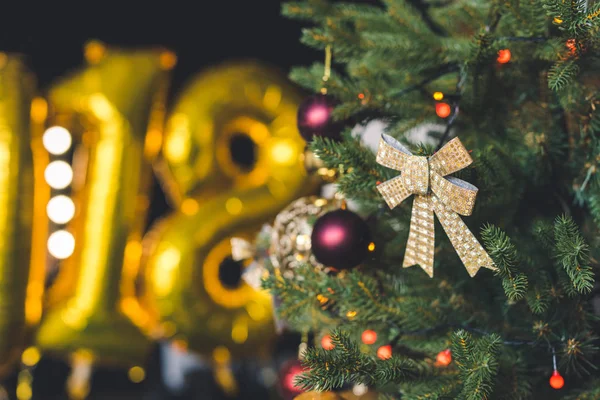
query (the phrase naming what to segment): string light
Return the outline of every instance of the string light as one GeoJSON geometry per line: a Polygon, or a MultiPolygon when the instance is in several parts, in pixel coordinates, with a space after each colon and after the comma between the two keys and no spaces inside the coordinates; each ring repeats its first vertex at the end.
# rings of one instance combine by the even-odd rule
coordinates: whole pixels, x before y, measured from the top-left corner
{"type": "Polygon", "coordinates": [[[554,23],[559,25],[562,24],[563,20],[562,19],[558,17],[554,17],[553,21],[554,23]]]}
{"type": "Polygon", "coordinates": [[[56,189],[63,189],[70,185],[72,181],[73,177],[73,171],[71,167],[67,162],[63,161],[52,161],[46,168],[44,172],[44,176],[46,181],[51,188],[56,189]]]}
{"type": "Polygon", "coordinates": [[[58,259],[63,259],[67,258],[72,255],[74,250],[75,244],[75,240],[73,236],[70,232],[63,230],[58,230],[50,235],[48,239],[47,245],[49,253],[54,257],[58,259]]]}
{"type": "Polygon", "coordinates": [[[377,353],[378,358],[385,360],[391,358],[392,354],[392,349],[391,345],[386,345],[378,348],[377,353]]]}
{"type": "Polygon", "coordinates": [[[70,221],[73,217],[75,213],[75,207],[74,203],[71,198],[63,195],[59,195],[52,198],[48,203],[46,209],[49,219],[53,222],[57,224],[64,224],[70,221]]]}
{"type": "Polygon", "coordinates": [[[564,385],[564,379],[557,370],[554,370],[549,380],[549,383],[552,388],[557,390],[561,389],[564,385]]]}
{"type": "Polygon", "coordinates": [[[361,339],[364,344],[371,345],[375,343],[377,339],[377,333],[373,330],[366,330],[361,334],[361,339]]]}
{"type": "Polygon", "coordinates": [[[439,101],[440,101],[444,98],[444,94],[442,92],[438,91],[437,91],[433,93],[433,96],[434,100],[439,101]]]}
{"type": "Polygon", "coordinates": [[[142,367],[138,366],[134,366],[129,369],[128,374],[129,379],[134,383],[138,383],[142,382],[145,378],[145,371],[142,367]]]}
{"type": "Polygon", "coordinates": [[[66,128],[59,126],[54,126],[47,129],[44,133],[42,139],[43,145],[46,150],[51,154],[55,155],[59,155],[65,153],[71,146],[72,142],[72,138],[70,132],[66,128]]]}
{"type": "Polygon", "coordinates": [[[448,366],[452,361],[452,356],[451,351],[449,348],[438,353],[436,359],[436,364],[439,366],[448,366]]]}
{"type": "Polygon", "coordinates": [[[498,55],[497,59],[498,63],[503,64],[504,64],[508,63],[511,59],[511,53],[509,49],[503,49],[498,51],[498,55]]]}
{"type": "Polygon", "coordinates": [[[554,346],[552,349],[553,372],[549,380],[549,384],[553,389],[557,390],[561,389],[564,385],[564,379],[560,374],[557,369],[556,355],[554,346]]]}
{"type": "Polygon", "coordinates": [[[568,49],[570,50],[571,54],[574,54],[576,51],[576,43],[575,39],[571,38],[573,39],[568,39],[565,44],[568,49]]]}
{"type": "Polygon", "coordinates": [[[446,103],[441,102],[443,103],[436,103],[436,113],[439,117],[444,118],[448,117],[450,115],[451,111],[451,106],[446,103]]]}
{"type": "Polygon", "coordinates": [[[336,347],[335,346],[332,342],[332,339],[330,335],[324,335],[321,340],[321,344],[322,348],[328,351],[332,350],[336,347]]]}

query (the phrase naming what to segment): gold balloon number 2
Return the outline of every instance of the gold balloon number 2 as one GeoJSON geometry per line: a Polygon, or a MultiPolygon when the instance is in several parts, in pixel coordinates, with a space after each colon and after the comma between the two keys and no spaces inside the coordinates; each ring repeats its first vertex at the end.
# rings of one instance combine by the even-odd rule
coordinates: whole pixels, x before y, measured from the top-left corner
{"type": "Polygon", "coordinates": [[[218,364],[225,364],[230,358],[263,355],[274,333],[271,301],[269,295],[254,290],[240,278],[246,266],[231,260],[230,239],[234,236],[251,236],[270,218],[296,197],[314,190],[315,186],[304,173],[302,158],[305,144],[296,130],[296,112],[300,96],[285,79],[271,69],[255,64],[230,64],[201,73],[180,95],[167,121],[160,170],[164,185],[177,207],[174,213],[158,223],[145,239],[147,254],[144,265],[147,282],[147,301],[157,317],[162,335],[176,339],[177,343],[210,358],[218,364]]]}

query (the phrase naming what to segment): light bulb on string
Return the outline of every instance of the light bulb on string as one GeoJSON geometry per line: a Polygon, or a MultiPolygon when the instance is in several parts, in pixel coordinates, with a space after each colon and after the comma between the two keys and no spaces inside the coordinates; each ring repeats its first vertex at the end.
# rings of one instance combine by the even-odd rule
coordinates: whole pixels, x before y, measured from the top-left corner
{"type": "Polygon", "coordinates": [[[58,259],[65,259],[72,255],[75,247],[75,240],[73,236],[70,232],[64,230],[60,230],[51,234],[48,240],[47,245],[49,253],[54,257],[58,259]]]}
{"type": "Polygon", "coordinates": [[[377,340],[377,333],[373,330],[366,330],[361,334],[361,339],[364,344],[370,345],[374,344],[377,340]]]}
{"type": "Polygon", "coordinates": [[[42,137],[43,146],[49,153],[55,155],[59,155],[65,153],[71,146],[72,142],[72,138],[70,132],[66,128],[59,126],[52,126],[45,131],[42,137]]]}
{"type": "Polygon", "coordinates": [[[336,346],[332,343],[332,339],[330,335],[324,335],[321,340],[321,344],[322,348],[329,351],[329,350],[333,350],[335,347],[336,346]]]}
{"type": "Polygon", "coordinates": [[[450,349],[446,349],[438,353],[436,357],[436,365],[441,366],[448,366],[452,361],[452,354],[450,349]]]}
{"type": "Polygon", "coordinates": [[[446,103],[440,102],[441,103],[436,103],[435,107],[436,113],[440,118],[447,118],[451,113],[451,109],[450,105],[446,103]]]}
{"type": "Polygon", "coordinates": [[[508,63],[511,59],[511,51],[508,49],[502,49],[498,51],[498,55],[497,59],[498,63],[503,64],[504,64],[508,63]]]}
{"type": "Polygon", "coordinates": [[[50,199],[48,203],[46,208],[49,219],[53,222],[57,224],[64,224],[70,221],[73,217],[75,213],[75,207],[74,203],[72,199],[66,196],[62,195],[58,195],[50,199]]]}
{"type": "Polygon", "coordinates": [[[391,345],[386,345],[378,348],[377,353],[378,358],[382,360],[384,360],[388,359],[392,357],[392,349],[391,345]]]}
{"type": "Polygon", "coordinates": [[[565,383],[564,379],[560,374],[557,369],[556,355],[554,346],[552,349],[553,372],[549,379],[549,383],[550,385],[553,389],[557,390],[561,389],[564,385],[565,383]]]}
{"type": "Polygon", "coordinates": [[[73,177],[73,171],[71,167],[67,162],[58,160],[50,163],[46,168],[44,172],[44,177],[49,186],[55,189],[63,189],[70,185],[72,181],[73,177]]]}

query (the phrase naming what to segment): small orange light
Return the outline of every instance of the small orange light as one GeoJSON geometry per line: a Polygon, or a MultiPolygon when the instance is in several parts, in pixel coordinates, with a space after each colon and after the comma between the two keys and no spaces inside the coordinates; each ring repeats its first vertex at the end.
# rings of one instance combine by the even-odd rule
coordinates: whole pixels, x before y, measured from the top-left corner
{"type": "Polygon", "coordinates": [[[511,53],[509,49],[503,49],[498,51],[498,55],[497,60],[499,63],[504,64],[508,63],[511,59],[511,53]]]}
{"type": "Polygon", "coordinates": [[[567,48],[572,52],[570,53],[575,53],[576,49],[576,43],[575,39],[568,39],[565,44],[567,48]]]}
{"type": "Polygon", "coordinates": [[[437,91],[433,93],[433,96],[434,100],[439,101],[443,99],[444,98],[444,94],[441,92],[437,91]]]}
{"type": "Polygon", "coordinates": [[[436,356],[437,365],[442,366],[448,366],[452,361],[452,356],[451,351],[449,348],[438,353],[437,358],[436,356]]]}
{"type": "Polygon", "coordinates": [[[563,20],[561,18],[557,17],[556,16],[553,20],[553,22],[559,25],[562,24],[563,20]]]}
{"type": "Polygon", "coordinates": [[[364,93],[359,93],[358,96],[358,98],[362,100],[362,99],[366,98],[365,97],[364,93]]]}
{"type": "Polygon", "coordinates": [[[378,358],[384,360],[388,359],[392,357],[392,349],[391,345],[386,345],[378,348],[377,353],[378,358]]]}
{"type": "Polygon", "coordinates": [[[352,319],[357,315],[357,312],[351,310],[346,313],[346,317],[351,320],[352,319]]]}
{"type": "Polygon", "coordinates": [[[561,389],[564,385],[564,378],[560,375],[558,371],[555,370],[549,380],[549,383],[552,388],[557,390],[561,389]]]}
{"type": "Polygon", "coordinates": [[[377,334],[375,331],[371,330],[366,330],[362,333],[361,338],[363,343],[369,345],[371,345],[375,343],[377,339],[377,334]]]}
{"type": "Polygon", "coordinates": [[[374,242],[370,242],[372,243],[369,243],[368,248],[369,251],[371,252],[375,250],[376,246],[374,242]]]}
{"type": "Polygon", "coordinates": [[[322,348],[328,351],[331,350],[332,350],[336,347],[335,346],[332,342],[331,336],[330,335],[326,335],[322,337],[321,344],[322,348]]]}
{"type": "Polygon", "coordinates": [[[437,103],[436,106],[436,113],[439,117],[444,118],[448,117],[450,115],[451,111],[451,107],[446,103],[437,103]]]}

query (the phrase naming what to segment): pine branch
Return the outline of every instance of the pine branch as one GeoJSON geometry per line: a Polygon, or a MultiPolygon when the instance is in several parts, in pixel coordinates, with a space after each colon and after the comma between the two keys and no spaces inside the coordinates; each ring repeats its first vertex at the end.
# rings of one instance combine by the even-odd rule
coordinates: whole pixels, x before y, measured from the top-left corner
{"type": "Polygon", "coordinates": [[[475,341],[468,332],[460,330],[453,334],[452,343],[453,358],[460,371],[461,380],[463,381],[463,388],[461,392],[461,398],[472,400],[488,399],[494,388],[494,379],[498,370],[497,356],[501,343],[500,337],[496,335],[485,336],[475,341]]]}
{"type": "Polygon", "coordinates": [[[485,245],[497,268],[496,274],[502,279],[502,285],[508,299],[512,301],[518,301],[525,295],[528,285],[528,281],[526,275],[518,271],[516,267],[519,263],[517,252],[516,248],[505,233],[498,228],[492,225],[486,225],[482,232],[482,237],[485,245]]]}
{"type": "Polygon", "coordinates": [[[578,294],[586,294],[591,292],[594,284],[594,273],[589,265],[588,250],[588,246],[583,238],[580,234],[577,226],[571,217],[564,216],[556,218],[554,226],[555,246],[555,257],[558,263],[565,271],[569,277],[573,288],[578,294]]]}

